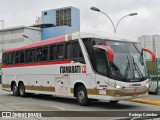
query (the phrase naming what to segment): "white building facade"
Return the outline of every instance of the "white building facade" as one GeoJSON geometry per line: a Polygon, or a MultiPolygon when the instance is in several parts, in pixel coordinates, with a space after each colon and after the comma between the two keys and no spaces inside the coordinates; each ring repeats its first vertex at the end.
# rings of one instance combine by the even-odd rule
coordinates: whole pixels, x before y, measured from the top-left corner
{"type": "Polygon", "coordinates": [[[34,42],[42,41],[41,40],[41,29],[39,28],[32,27],[18,26],[20,27],[7,28],[2,30],[1,28],[0,31],[0,64],[2,60],[2,51],[5,51],[3,50],[14,48],[19,47],[30,44],[34,42]],[[23,36],[28,36],[26,37],[23,36]]]}
{"type": "Polygon", "coordinates": [[[18,26],[20,27],[16,27],[10,28],[0,29],[0,85],[1,83],[1,72],[2,74],[1,69],[2,57],[2,53],[4,50],[14,48],[19,47],[30,44],[36,42],[41,41],[41,29],[39,28],[32,27],[18,26]]]}
{"type": "MultiPolygon", "coordinates": [[[[153,50],[156,55],[156,58],[160,58],[160,35],[150,35],[152,36],[147,35],[143,35],[139,37],[138,36],[138,40],[141,44],[143,48],[147,48],[152,50],[152,52],[153,50]]],[[[144,53],[146,58],[146,59],[150,59],[151,57],[149,53],[144,53]]]]}

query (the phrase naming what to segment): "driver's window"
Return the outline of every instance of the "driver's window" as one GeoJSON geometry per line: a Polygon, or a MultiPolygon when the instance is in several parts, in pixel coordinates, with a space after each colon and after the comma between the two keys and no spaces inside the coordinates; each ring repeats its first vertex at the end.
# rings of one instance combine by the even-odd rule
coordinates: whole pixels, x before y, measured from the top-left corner
{"type": "Polygon", "coordinates": [[[106,75],[107,77],[107,63],[106,60],[107,62],[106,56],[107,58],[106,53],[106,51],[102,49],[94,48],[94,64],[95,62],[94,67],[95,71],[103,75],[106,75]]]}

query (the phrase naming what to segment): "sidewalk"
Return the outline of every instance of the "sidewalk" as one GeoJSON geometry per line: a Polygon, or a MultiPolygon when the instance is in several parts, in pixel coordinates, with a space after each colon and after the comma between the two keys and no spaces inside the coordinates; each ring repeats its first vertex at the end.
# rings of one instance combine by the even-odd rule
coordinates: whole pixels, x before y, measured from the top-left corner
{"type": "Polygon", "coordinates": [[[160,95],[149,95],[147,96],[142,98],[134,99],[130,100],[130,102],[135,102],[147,104],[155,105],[160,106],[160,95]]]}

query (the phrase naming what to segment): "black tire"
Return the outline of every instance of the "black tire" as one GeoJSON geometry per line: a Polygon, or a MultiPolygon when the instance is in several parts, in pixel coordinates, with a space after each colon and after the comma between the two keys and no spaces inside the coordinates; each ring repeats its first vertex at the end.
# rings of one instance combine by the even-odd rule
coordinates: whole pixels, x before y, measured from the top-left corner
{"type": "Polygon", "coordinates": [[[19,94],[18,88],[16,84],[17,83],[13,83],[12,88],[13,94],[14,96],[18,96],[19,94]]]}
{"type": "Polygon", "coordinates": [[[23,83],[20,83],[18,89],[19,87],[19,94],[22,98],[23,97],[26,95],[25,91],[25,87],[23,83]]]}
{"type": "Polygon", "coordinates": [[[114,100],[116,101],[108,101],[112,104],[114,104],[119,102],[119,100],[114,100]]]}
{"type": "Polygon", "coordinates": [[[84,86],[80,86],[78,88],[77,87],[76,96],[78,104],[84,106],[88,105],[89,101],[88,99],[87,92],[86,88],[84,86]]]}
{"type": "Polygon", "coordinates": [[[160,95],[160,87],[157,87],[155,93],[156,95],[160,95]]]}

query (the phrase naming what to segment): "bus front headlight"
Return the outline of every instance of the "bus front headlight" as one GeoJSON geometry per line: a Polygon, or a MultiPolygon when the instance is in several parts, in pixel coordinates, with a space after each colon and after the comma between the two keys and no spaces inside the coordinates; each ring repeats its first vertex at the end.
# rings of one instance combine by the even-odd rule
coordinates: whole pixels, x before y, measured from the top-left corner
{"type": "Polygon", "coordinates": [[[148,88],[149,87],[149,83],[146,83],[146,87],[148,88]]]}
{"type": "Polygon", "coordinates": [[[116,85],[116,88],[119,89],[122,87],[120,85],[116,85]]]}

